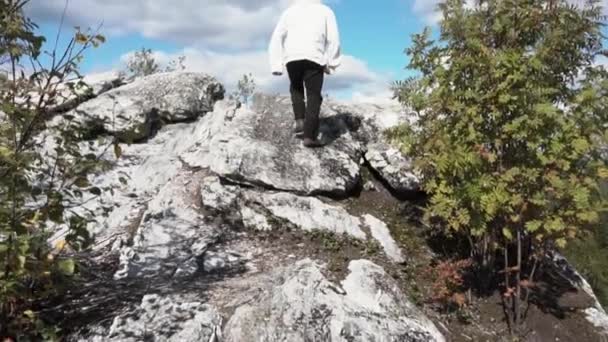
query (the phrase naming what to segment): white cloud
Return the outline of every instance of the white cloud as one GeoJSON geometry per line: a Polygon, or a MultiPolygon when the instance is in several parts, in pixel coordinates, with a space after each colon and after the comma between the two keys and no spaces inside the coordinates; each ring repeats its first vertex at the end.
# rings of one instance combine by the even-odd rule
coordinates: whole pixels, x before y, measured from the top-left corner
{"type": "MultiPolygon", "coordinates": [[[[132,33],[186,47],[181,51],[169,56],[166,52],[154,52],[158,62],[165,63],[181,54],[186,56],[185,64],[189,70],[205,72],[215,76],[231,90],[243,74],[253,74],[259,89],[268,92],[286,93],[288,89],[287,76],[275,77],[270,74],[266,49],[271,32],[280,14],[294,0],[86,0],[70,0],[66,17],[67,24],[86,27],[103,22],[102,34],[113,36],[132,33]]],[[[360,94],[368,97],[387,90],[390,78],[372,71],[364,61],[355,57],[346,55],[343,60],[343,64],[336,74],[326,77],[325,91],[331,94],[360,94]]],[[[35,0],[28,3],[28,13],[37,22],[58,22],[65,5],[65,0],[35,0]]],[[[326,0],[327,4],[337,4],[340,0],[326,0]]],[[[126,57],[121,57],[123,64],[126,57]]]]}
{"type": "MultiPolygon", "coordinates": [[[[95,26],[103,22],[103,32],[111,35],[131,33],[138,33],[148,38],[170,41],[188,46],[195,45],[209,47],[241,49],[259,46],[266,41],[279,15],[291,0],[116,0],[73,0],[69,2],[66,18],[67,24],[85,27],[95,26]]],[[[59,22],[66,0],[36,0],[30,2],[27,8],[28,14],[38,21],[59,22]]]]}
{"type": "MultiPolygon", "coordinates": [[[[161,65],[165,64],[181,55],[185,56],[185,65],[187,70],[208,73],[218,78],[229,90],[234,88],[239,79],[245,74],[252,73],[259,90],[271,93],[285,93],[289,90],[287,75],[279,77],[271,75],[268,63],[268,57],[266,51],[256,51],[242,52],[237,54],[231,53],[220,53],[191,47],[174,54],[168,54],[164,52],[155,52],[154,56],[161,65]]],[[[344,55],[342,65],[334,75],[327,76],[324,91],[333,94],[342,94],[366,96],[370,98],[378,94],[386,94],[390,80],[389,75],[383,75],[372,71],[365,62],[353,56],[344,55]]],[[[128,54],[120,58],[123,62],[128,58],[128,54]]]]}

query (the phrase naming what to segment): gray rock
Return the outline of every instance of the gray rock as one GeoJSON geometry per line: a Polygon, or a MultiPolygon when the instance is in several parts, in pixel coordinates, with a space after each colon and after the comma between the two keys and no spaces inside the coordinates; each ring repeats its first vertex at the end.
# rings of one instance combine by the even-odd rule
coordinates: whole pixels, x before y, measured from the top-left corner
{"type": "Polygon", "coordinates": [[[555,254],[553,257],[553,263],[552,267],[558,270],[562,280],[566,280],[570,283],[571,287],[579,291],[590,299],[590,305],[583,309],[587,320],[608,338],[608,315],[597,298],[591,286],[583,276],[570,264],[566,258],[559,254],[555,254]]]}
{"type": "Polygon", "coordinates": [[[208,273],[212,272],[216,272],[228,269],[237,267],[243,263],[246,259],[248,259],[237,253],[226,251],[209,251],[204,254],[203,259],[203,270],[208,273]]]}
{"type": "Polygon", "coordinates": [[[363,215],[363,223],[368,227],[373,238],[380,243],[388,257],[395,262],[401,263],[405,261],[405,258],[403,257],[401,249],[393,238],[389,229],[386,224],[382,221],[371,215],[363,215]]]}
{"type": "Polygon", "coordinates": [[[204,222],[196,194],[200,185],[200,177],[188,172],[183,172],[162,188],[150,202],[141,223],[134,234],[132,246],[127,246],[121,250],[121,269],[114,274],[117,279],[129,277],[188,277],[200,270],[200,258],[219,238],[221,234],[217,228],[204,222]]]}
{"type": "Polygon", "coordinates": [[[301,197],[287,193],[261,193],[253,191],[248,191],[243,194],[248,207],[254,203],[266,210],[270,216],[286,221],[299,228],[306,231],[320,230],[338,235],[347,234],[355,238],[365,240],[367,237],[365,232],[361,228],[361,219],[351,215],[343,208],[327,204],[314,197],[301,197]]]}
{"type": "Polygon", "coordinates": [[[102,342],[109,341],[132,342],[144,341],[193,342],[215,342],[221,340],[221,328],[222,320],[220,315],[213,307],[197,302],[189,302],[182,298],[175,296],[162,297],[158,295],[147,295],[143,297],[140,307],[134,310],[115,318],[107,333],[90,336],[80,341],[102,342]]]}
{"type": "Polygon", "coordinates": [[[370,167],[397,193],[405,193],[419,190],[420,178],[417,171],[413,168],[412,160],[390,144],[385,134],[387,130],[403,125],[415,125],[416,115],[399,105],[387,103],[382,105],[376,104],[330,102],[326,104],[328,113],[355,118],[360,128],[357,132],[356,137],[365,146],[365,158],[368,162],[370,167]]]}
{"type": "Polygon", "coordinates": [[[323,276],[321,266],[310,260],[304,260],[291,267],[277,272],[278,284],[264,290],[247,304],[238,307],[226,325],[224,336],[226,342],[255,341],[267,342],[280,341],[300,342],[312,341],[445,341],[445,339],[430,320],[425,317],[400,291],[396,283],[379,266],[364,260],[350,262],[350,273],[340,286],[332,283],[323,276]]]}
{"type": "Polygon", "coordinates": [[[148,137],[154,125],[161,120],[167,122],[176,122],[194,119],[212,110],[215,102],[223,97],[225,88],[212,77],[199,73],[174,72],[157,74],[138,79],[127,85],[106,92],[95,98],[80,105],[71,113],[77,119],[94,128],[115,134],[125,141],[137,141],[148,137]]]}
{"type": "Polygon", "coordinates": [[[223,177],[242,184],[251,184],[273,189],[289,191],[307,195],[316,194],[327,194],[342,196],[350,193],[358,187],[360,182],[360,166],[362,159],[362,146],[351,134],[348,116],[328,116],[323,119],[321,130],[328,145],[320,149],[306,149],[292,133],[293,119],[289,98],[266,96],[257,96],[251,109],[243,107],[235,111],[234,105],[228,102],[219,103],[214,112],[202,119],[203,128],[195,138],[196,142],[192,149],[182,155],[182,159],[191,166],[208,168],[223,177]]]}
{"type": "Polygon", "coordinates": [[[201,192],[202,202],[205,207],[216,210],[229,210],[236,202],[238,195],[238,189],[234,186],[229,186],[221,184],[220,179],[216,176],[209,176],[204,179],[201,188],[201,192]]]}
{"type": "Polygon", "coordinates": [[[392,147],[386,143],[378,142],[369,145],[365,157],[369,164],[388,185],[390,188],[398,193],[406,193],[420,190],[420,177],[418,172],[414,169],[412,161],[396,148],[392,147]]]}

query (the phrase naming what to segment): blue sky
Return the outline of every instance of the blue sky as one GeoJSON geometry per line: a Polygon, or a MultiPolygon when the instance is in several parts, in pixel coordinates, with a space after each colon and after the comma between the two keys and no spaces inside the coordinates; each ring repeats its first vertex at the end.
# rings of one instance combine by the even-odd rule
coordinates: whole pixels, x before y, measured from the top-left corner
{"type": "MultiPolygon", "coordinates": [[[[103,22],[102,32],[107,38],[107,43],[88,54],[81,68],[86,73],[95,73],[124,68],[125,55],[144,46],[155,51],[160,62],[165,63],[179,55],[185,55],[187,69],[206,72],[215,76],[231,88],[244,73],[252,73],[262,91],[287,92],[287,78],[272,77],[269,72],[266,49],[269,37],[280,14],[293,0],[69,0],[65,28],[67,38],[71,27],[78,25],[83,27],[96,26],[103,22]]],[[[334,9],[341,33],[344,61],[337,74],[327,79],[326,92],[339,96],[366,99],[390,98],[388,86],[392,80],[405,78],[411,72],[406,70],[407,58],[403,51],[410,43],[410,36],[435,23],[438,18],[434,10],[438,0],[327,0],[328,5],[334,9]]],[[[27,10],[47,37],[55,37],[66,0],[32,0],[27,10]]]]}
{"type": "MultiPolygon", "coordinates": [[[[64,37],[68,37],[72,26],[94,27],[103,22],[102,32],[107,38],[106,44],[90,52],[81,67],[84,73],[95,73],[124,68],[125,56],[143,46],[156,51],[159,61],[166,62],[182,54],[186,56],[186,65],[190,70],[207,72],[219,78],[230,88],[242,74],[251,72],[262,90],[277,92],[287,92],[286,79],[269,76],[266,54],[266,47],[273,27],[282,11],[293,0],[183,0],[176,4],[169,0],[69,0],[64,37]]],[[[335,10],[341,33],[343,52],[345,56],[344,65],[335,76],[328,78],[326,88],[328,93],[343,97],[389,97],[388,86],[392,80],[403,78],[409,72],[405,70],[407,59],[402,50],[410,43],[410,35],[420,31],[426,25],[432,22],[433,1],[407,0],[327,0],[328,5],[335,10]]],[[[51,43],[58,28],[65,0],[33,0],[27,10],[40,27],[51,43]]]]}

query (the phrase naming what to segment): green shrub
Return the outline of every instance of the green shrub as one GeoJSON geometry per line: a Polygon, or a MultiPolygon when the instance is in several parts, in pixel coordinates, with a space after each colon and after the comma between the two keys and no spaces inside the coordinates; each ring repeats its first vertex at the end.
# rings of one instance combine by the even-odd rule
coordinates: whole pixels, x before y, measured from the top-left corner
{"type": "Polygon", "coordinates": [[[413,36],[413,45],[407,51],[411,59],[409,67],[418,71],[420,76],[395,85],[395,96],[419,113],[419,129],[413,149],[424,177],[424,189],[431,195],[425,219],[445,232],[463,236],[470,242],[471,254],[484,283],[490,285],[490,276],[501,277],[507,315],[512,328],[517,328],[523,320],[521,300],[527,298],[527,290],[521,284],[529,284],[546,252],[566,246],[569,241],[598,223],[601,204],[593,199],[598,189],[597,180],[608,176],[606,165],[599,157],[598,137],[607,135],[608,110],[606,71],[595,65],[596,57],[602,54],[602,13],[597,0],[587,1],[583,7],[576,7],[563,0],[495,0],[479,1],[468,7],[463,0],[448,0],[440,5],[443,15],[439,40],[432,42],[430,29],[413,36]]]}
{"type": "Polygon", "coordinates": [[[22,9],[28,0],[0,0],[0,69],[11,71],[0,91],[0,338],[11,336],[17,340],[52,340],[57,332],[53,327],[47,327],[35,309],[35,302],[62,290],[62,285],[78,270],[75,261],[66,255],[65,251],[76,251],[85,247],[92,241],[85,226],[93,217],[76,212],[87,192],[97,197],[102,190],[89,184],[88,175],[94,171],[99,162],[98,156],[91,154],[83,155],[79,143],[82,137],[82,128],[68,114],[56,114],[52,110],[63,103],[66,88],[74,90],[83,85],[76,66],[86,50],[103,42],[104,38],[96,33],[77,31],[65,51],[50,51],[49,67],[39,59],[44,37],[36,34],[36,25],[25,16],[22,9]],[[66,227],[67,237],[56,246],[49,246],[47,226],[51,224],[66,227]],[[40,137],[43,130],[51,134],[51,150],[45,150],[40,137]],[[51,128],[48,122],[55,117],[62,120],[51,128]],[[25,61],[32,68],[24,72],[21,66],[25,61]]]}

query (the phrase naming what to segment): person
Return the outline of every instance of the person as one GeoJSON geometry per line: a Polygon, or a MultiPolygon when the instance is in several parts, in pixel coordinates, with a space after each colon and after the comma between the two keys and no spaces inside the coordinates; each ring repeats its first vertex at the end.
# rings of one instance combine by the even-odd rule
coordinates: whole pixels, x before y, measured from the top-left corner
{"type": "Polygon", "coordinates": [[[325,74],[333,74],[340,65],[341,58],[340,39],[336,18],[334,12],[320,0],[295,0],[293,4],[282,14],[272,35],[269,47],[270,63],[272,74],[280,77],[286,67],[290,82],[290,90],[295,120],[295,127],[294,131],[298,137],[302,137],[304,146],[309,147],[318,147],[322,145],[318,138],[319,132],[319,117],[321,105],[323,100],[322,91],[325,74]]]}

